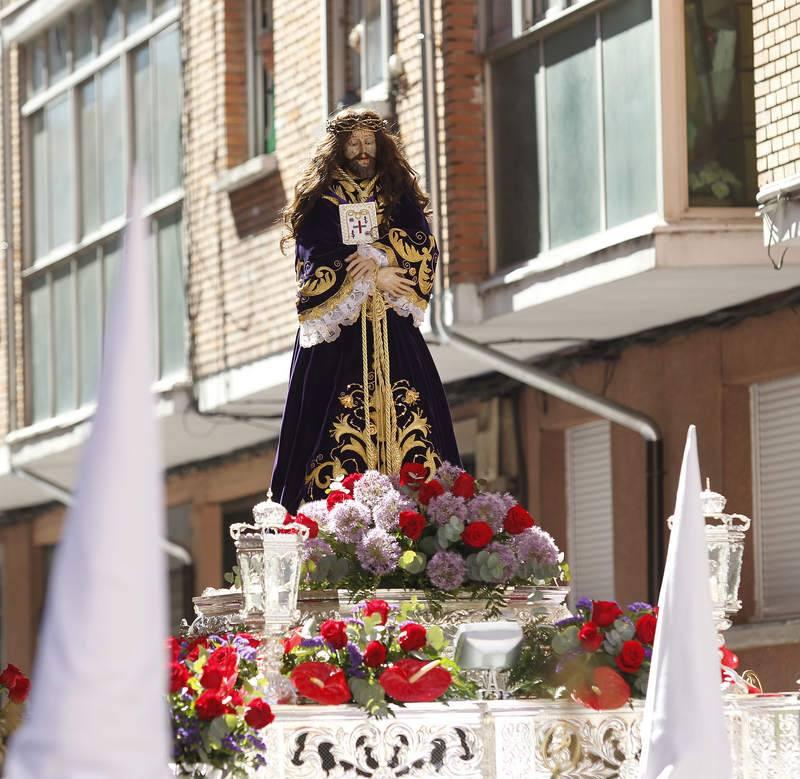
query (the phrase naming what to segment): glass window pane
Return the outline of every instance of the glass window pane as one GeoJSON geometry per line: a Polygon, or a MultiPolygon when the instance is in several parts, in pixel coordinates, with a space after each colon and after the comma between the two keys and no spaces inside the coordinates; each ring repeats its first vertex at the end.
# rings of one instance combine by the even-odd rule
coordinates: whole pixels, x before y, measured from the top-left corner
{"type": "Polygon", "coordinates": [[[107,309],[115,281],[121,255],[121,243],[119,237],[105,243],[103,248],[104,262],[103,272],[104,282],[104,317],[107,316],[107,309]]]}
{"type": "Polygon", "coordinates": [[[133,87],[134,155],[136,163],[141,169],[141,173],[146,176],[146,184],[149,192],[153,192],[152,137],[151,129],[152,121],[150,87],[150,58],[149,49],[146,44],[133,52],[133,87]]]}
{"type": "Polygon", "coordinates": [[[556,246],[599,231],[601,227],[599,174],[600,168],[596,56],[595,51],[595,17],[589,17],[545,41],[547,124],[548,187],[550,246],[556,246]]]}
{"type": "Polygon", "coordinates": [[[47,134],[45,128],[44,111],[39,111],[31,117],[30,129],[32,138],[32,170],[33,202],[33,224],[32,233],[34,258],[44,256],[50,248],[49,232],[48,183],[47,168],[48,162],[47,145],[47,134]]]}
{"type": "Polygon", "coordinates": [[[383,79],[384,56],[382,34],[382,22],[380,6],[380,0],[366,0],[364,24],[365,25],[366,45],[362,47],[362,52],[365,58],[366,87],[367,89],[380,83],[383,79]]]}
{"type": "Polygon", "coordinates": [[[536,82],[538,69],[538,47],[534,44],[492,64],[492,101],[495,184],[497,265],[507,267],[537,256],[540,250],[540,227],[542,215],[536,108],[536,82]]]}
{"type": "Polygon", "coordinates": [[[159,296],[160,377],[184,371],[185,366],[185,307],[180,212],[162,220],[158,223],[158,240],[157,245],[159,272],[159,296]]]}
{"type": "Polygon", "coordinates": [[[120,62],[116,61],[101,72],[99,79],[101,107],[101,138],[103,159],[101,168],[102,186],[103,218],[107,220],[122,214],[124,209],[125,174],[124,163],[124,150],[122,129],[123,109],[121,90],[120,62]]]}
{"type": "Polygon", "coordinates": [[[127,7],[127,32],[128,34],[145,25],[149,19],[148,6],[148,0],[128,0],[127,7]]]}
{"type": "Polygon", "coordinates": [[[734,0],[718,0],[714,4],[685,0],[686,55],[687,135],[689,158],[689,196],[691,205],[701,206],[753,205],[757,186],[756,181],[753,60],[752,5],[734,0]]]}
{"type": "Polygon", "coordinates": [[[74,342],[75,308],[73,280],[70,263],[66,263],[53,272],[53,320],[55,387],[55,410],[56,414],[73,409],[76,405],[75,390],[75,363],[74,342]]]}
{"type": "Polygon", "coordinates": [[[52,219],[52,246],[56,247],[75,239],[74,218],[74,155],[72,147],[72,123],[71,92],[49,103],[46,109],[46,126],[49,143],[49,155],[50,204],[52,219]]]}
{"type": "Polygon", "coordinates": [[[650,0],[627,0],[608,9],[601,14],[603,65],[607,223],[611,227],[657,210],[654,35],[650,0]]]}
{"type": "Polygon", "coordinates": [[[82,65],[91,60],[93,53],[93,19],[92,6],[90,5],[85,8],[75,13],[73,17],[74,35],[75,40],[74,57],[76,67],[82,65]]]}
{"type": "Polygon", "coordinates": [[[28,315],[30,339],[30,380],[29,394],[32,406],[30,415],[33,422],[50,417],[50,341],[51,337],[49,291],[46,274],[30,280],[28,315]]]}
{"type": "Polygon", "coordinates": [[[98,227],[100,223],[99,204],[100,200],[98,185],[98,158],[96,90],[94,80],[90,80],[79,88],[80,113],[81,177],[82,233],[84,234],[98,227]]]}
{"type": "Polygon", "coordinates": [[[80,389],[79,402],[81,406],[95,400],[99,375],[102,338],[102,288],[101,265],[96,252],[94,248],[78,259],[78,299],[80,372],[80,389]]]}
{"type": "Polygon", "coordinates": [[[269,154],[275,151],[276,147],[275,122],[275,106],[274,81],[270,72],[265,69],[263,78],[264,94],[264,117],[265,126],[264,130],[265,146],[264,151],[269,154]]]}
{"type": "Polygon", "coordinates": [[[98,11],[99,15],[98,20],[98,30],[101,49],[104,50],[108,48],[120,39],[121,27],[121,12],[119,6],[119,0],[99,0],[98,11]]]}
{"type": "Polygon", "coordinates": [[[155,13],[160,14],[169,9],[175,7],[177,0],[156,0],[155,5],[155,13]]]}
{"type": "Polygon", "coordinates": [[[49,84],[52,85],[67,74],[69,70],[68,52],[69,50],[69,30],[67,22],[65,21],[49,29],[48,34],[49,64],[49,84]]]}
{"type": "Polygon", "coordinates": [[[489,32],[490,36],[502,35],[504,33],[510,34],[512,26],[512,0],[493,0],[493,2],[487,3],[489,10],[489,32]]]}
{"type": "Polygon", "coordinates": [[[156,186],[155,195],[160,195],[181,185],[181,69],[178,27],[172,27],[153,40],[153,53],[156,77],[156,101],[157,131],[155,165],[156,171],[156,186]]]}
{"type": "Polygon", "coordinates": [[[31,76],[31,87],[34,94],[39,91],[45,86],[45,75],[47,54],[45,42],[44,38],[40,38],[28,48],[30,60],[31,76]]]}

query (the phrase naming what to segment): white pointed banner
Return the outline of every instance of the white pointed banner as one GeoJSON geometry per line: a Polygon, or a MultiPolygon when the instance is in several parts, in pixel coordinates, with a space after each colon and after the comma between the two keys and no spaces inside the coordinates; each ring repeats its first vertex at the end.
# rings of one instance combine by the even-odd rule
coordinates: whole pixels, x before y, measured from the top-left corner
{"type": "Polygon", "coordinates": [[[649,678],[642,731],[643,748],[640,767],[640,779],[731,779],[732,761],[722,702],[719,652],[712,616],[708,557],[701,500],[701,483],[695,426],[690,426],[688,433],[676,501],[673,525],[659,600],[658,624],[649,678]]]}
{"type": "MultiPolygon", "coordinates": [[[[154,370],[150,282],[152,265],[145,227],[140,218],[133,218],[126,232],[124,257],[118,272],[109,311],[96,414],[81,458],[75,502],[68,512],[50,577],[26,721],[12,739],[5,767],[6,779],[155,779],[169,775],[170,739],[166,702],[167,670],[166,563],[160,540],[164,533],[163,477],[152,387],[154,370]]],[[[134,193],[132,214],[141,214],[141,197],[134,193]]]]}

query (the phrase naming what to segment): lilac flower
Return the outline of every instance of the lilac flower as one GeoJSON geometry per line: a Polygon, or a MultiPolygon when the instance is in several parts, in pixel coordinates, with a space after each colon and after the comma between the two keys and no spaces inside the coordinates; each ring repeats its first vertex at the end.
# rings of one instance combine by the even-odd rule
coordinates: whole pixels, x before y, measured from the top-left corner
{"type": "Polygon", "coordinates": [[[363,656],[356,644],[349,642],[347,646],[348,660],[348,674],[360,678],[364,678],[366,674],[363,668],[363,656]]]}
{"type": "Polygon", "coordinates": [[[353,490],[353,494],[355,501],[359,502],[370,508],[374,508],[385,496],[393,488],[389,478],[377,471],[367,471],[355,484],[353,490]]]}
{"type": "Polygon", "coordinates": [[[309,539],[303,544],[302,551],[303,560],[306,561],[310,560],[314,562],[318,562],[323,557],[330,554],[333,554],[333,550],[329,543],[318,537],[313,539],[309,539]]]}
{"type": "Polygon", "coordinates": [[[633,602],[627,606],[627,610],[633,612],[646,611],[650,611],[653,607],[649,604],[645,602],[633,602]]]}
{"type": "Polygon", "coordinates": [[[499,496],[503,502],[505,509],[506,515],[512,507],[518,503],[517,499],[508,493],[504,493],[499,496]]]}
{"type": "Polygon", "coordinates": [[[339,540],[346,543],[357,543],[372,525],[372,513],[368,507],[354,500],[345,500],[336,505],[329,514],[330,531],[339,540]]]}
{"type": "Polygon", "coordinates": [[[378,576],[384,575],[396,569],[401,553],[401,549],[396,539],[379,528],[374,528],[365,534],[357,546],[357,557],[362,566],[368,571],[378,576]]]}
{"type": "Polygon", "coordinates": [[[454,516],[464,523],[467,515],[467,504],[464,498],[453,494],[449,492],[446,492],[441,495],[436,496],[431,499],[428,506],[428,516],[436,525],[441,526],[448,524],[450,518],[454,516]]]}
{"type": "Polygon", "coordinates": [[[328,529],[329,513],[327,507],[327,501],[323,499],[306,503],[301,506],[297,511],[314,520],[324,529],[328,529]]]}
{"type": "Polygon", "coordinates": [[[558,563],[559,550],[551,535],[537,526],[534,526],[513,537],[513,544],[520,564],[531,562],[542,565],[554,565],[558,563]]]}
{"type": "Polygon", "coordinates": [[[436,472],[435,478],[439,480],[446,489],[450,489],[460,474],[464,472],[462,468],[444,460],[436,472]]]}
{"type": "Polygon", "coordinates": [[[432,585],[440,590],[451,591],[461,586],[466,576],[466,565],[462,557],[454,552],[440,551],[435,553],[428,563],[426,571],[432,585]]]}
{"type": "Polygon", "coordinates": [[[384,496],[373,509],[374,525],[388,532],[395,532],[399,527],[399,515],[402,510],[412,510],[416,507],[413,501],[396,490],[392,487],[384,496]]]}
{"type": "Polygon", "coordinates": [[[505,501],[502,496],[496,493],[481,493],[470,500],[467,506],[467,518],[468,522],[480,520],[487,522],[495,532],[499,532],[502,528],[503,522],[508,511],[505,501]]]}
{"type": "Polygon", "coordinates": [[[516,552],[513,545],[496,541],[487,545],[485,548],[487,552],[496,554],[502,565],[502,577],[501,581],[508,581],[513,578],[519,566],[516,552]]]}
{"type": "Polygon", "coordinates": [[[241,659],[248,662],[255,661],[257,652],[256,648],[250,645],[247,639],[238,635],[231,642],[241,659]]]}
{"type": "Polygon", "coordinates": [[[221,745],[232,752],[237,753],[242,753],[243,751],[239,744],[237,742],[234,736],[230,735],[226,735],[221,740],[221,745]]]}
{"type": "Polygon", "coordinates": [[[263,740],[259,738],[253,734],[247,735],[247,739],[254,748],[258,750],[266,750],[266,745],[263,740]]]}

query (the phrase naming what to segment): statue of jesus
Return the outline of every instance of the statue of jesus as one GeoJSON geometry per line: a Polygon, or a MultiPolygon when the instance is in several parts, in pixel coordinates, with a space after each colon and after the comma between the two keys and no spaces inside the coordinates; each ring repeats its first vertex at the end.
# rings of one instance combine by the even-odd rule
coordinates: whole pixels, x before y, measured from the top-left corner
{"type": "Polygon", "coordinates": [[[349,473],[375,469],[387,474],[398,473],[403,463],[420,463],[432,474],[443,460],[461,464],[444,390],[420,329],[432,290],[439,250],[425,214],[430,201],[424,194],[397,138],[381,117],[372,111],[345,109],[328,122],[325,135],[296,188],[294,200],[284,210],[286,233],[281,246],[293,239],[296,247],[297,307],[299,323],[272,482],[273,494],[293,514],[303,502],[323,498],[333,481],[349,473]]]}

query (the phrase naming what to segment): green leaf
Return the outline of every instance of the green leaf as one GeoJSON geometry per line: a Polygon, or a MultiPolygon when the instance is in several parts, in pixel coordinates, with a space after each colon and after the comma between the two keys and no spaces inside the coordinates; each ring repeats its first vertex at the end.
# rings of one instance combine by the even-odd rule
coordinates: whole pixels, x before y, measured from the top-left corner
{"type": "Polygon", "coordinates": [[[444,648],[446,641],[442,628],[436,625],[427,626],[427,642],[435,651],[439,652],[444,648]]]}
{"type": "Polygon", "coordinates": [[[217,717],[212,721],[208,731],[208,744],[215,748],[220,748],[222,739],[230,733],[230,729],[225,721],[225,717],[217,717]]]}
{"type": "Polygon", "coordinates": [[[389,713],[388,706],[383,688],[376,682],[371,682],[365,679],[353,677],[349,681],[349,686],[354,698],[355,702],[364,709],[372,716],[379,718],[385,716],[389,713]]]}
{"type": "Polygon", "coordinates": [[[579,643],[578,634],[579,630],[576,625],[572,625],[558,632],[553,636],[552,643],[552,648],[555,653],[561,655],[565,654],[572,649],[577,647],[579,643]]]}
{"type": "Polygon", "coordinates": [[[409,549],[401,555],[398,564],[400,568],[412,574],[417,574],[422,572],[425,568],[427,561],[427,557],[423,554],[409,549]]]}

